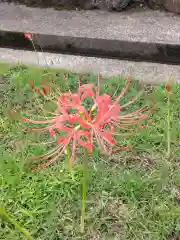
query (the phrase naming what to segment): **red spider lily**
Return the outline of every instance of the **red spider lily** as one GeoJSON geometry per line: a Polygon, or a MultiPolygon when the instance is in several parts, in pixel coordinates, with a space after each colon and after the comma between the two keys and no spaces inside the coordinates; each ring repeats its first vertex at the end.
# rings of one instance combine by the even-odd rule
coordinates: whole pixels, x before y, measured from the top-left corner
{"type": "Polygon", "coordinates": [[[68,146],[72,147],[71,156],[71,162],[74,162],[77,147],[81,146],[92,152],[94,143],[96,142],[103,153],[107,154],[111,153],[111,148],[114,147],[117,149],[129,149],[132,147],[126,146],[118,146],[116,138],[134,134],[136,134],[136,131],[132,131],[132,126],[137,126],[142,127],[142,121],[149,117],[152,112],[148,106],[144,106],[132,113],[124,114],[120,111],[136,101],[137,97],[134,98],[125,104],[120,106],[119,102],[120,100],[128,90],[132,81],[128,78],[124,87],[118,97],[114,100],[112,100],[110,95],[107,94],[99,95],[100,85],[100,75],[98,75],[98,88],[93,84],[89,84],[79,85],[78,92],[74,94],[70,91],[66,93],[60,93],[60,89],[55,84],[58,94],[53,101],[56,105],[56,112],[48,112],[51,116],[42,120],[34,120],[27,118],[23,119],[27,122],[34,124],[46,124],[46,127],[28,129],[34,131],[47,131],[55,137],[57,143],[56,147],[46,154],[34,157],[36,160],[39,159],[38,168],[46,167],[55,162],[61,156],[68,146]],[[91,105],[85,105],[86,99],[91,99],[91,105]],[[124,133],[118,133],[117,129],[128,131],[124,133]]]}
{"type": "Polygon", "coordinates": [[[32,40],[33,34],[29,32],[25,32],[27,33],[24,33],[24,37],[30,40],[32,40]]]}

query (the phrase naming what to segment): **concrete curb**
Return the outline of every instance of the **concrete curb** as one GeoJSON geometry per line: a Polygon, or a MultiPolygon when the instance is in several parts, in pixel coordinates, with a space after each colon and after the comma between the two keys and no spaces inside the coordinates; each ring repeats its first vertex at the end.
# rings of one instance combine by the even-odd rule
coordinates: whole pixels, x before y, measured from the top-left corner
{"type": "Polygon", "coordinates": [[[127,14],[129,13],[110,13],[99,11],[60,11],[56,11],[52,9],[39,9],[28,8],[24,6],[10,5],[0,3],[0,37],[1,47],[28,50],[32,49],[28,41],[24,38],[23,33],[29,31],[34,34],[34,38],[37,48],[41,45],[44,51],[58,53],[63,53],[119,59],[124,60],[155,62],[171,64],[180,64],[180,18],[169,13],[164,13],[152,11],[148,11],[137,13],[127,14]]]}
{"type": "MultiPolygon", "coordinates": [[[[59,53],[72,54],[84,56],[92,56],[98,57],[125,60],[141,61],[174,64],[180,65],[180,45],[170,44],[155,43],[143,42],[130,42],[118,40],[102,39],[84,38],[78,37],[60,36],[54,35],[36,34],[36,32],[33,36],[33,41],[35,45],[37,50],[43,49],[43,51],[54,53],[59,53]]],[[[24,38],[24,32],[18,32],[0,31],[0,37],[1,47],[8,48],[23,50],[32,50],[32,46],[29,40],[24,38]]]]}
{"type": "Polygon", "coordinates": [[[48,66],[52,68],[59,68],[81,73],[97,73],[99,72],[106,77],[125,75],[129,72],[136,79],[146,83],[154,84],[158,84],[162,82],[167,82],[170,78],[176,81],[180,79],[180,66],[176,66],[163,64],[150,63],[140,62],[124,61],[118,60],[106,59],[91,57],[85,57],[68,55],[45,53],[37,53],[29,51],[24,51],[8,49],[0,48],[0,60],[4,62],[21,63],[33,65],[48,66]],[[38,54],[39,63],[37,59],[37,54],[38,54]]]}

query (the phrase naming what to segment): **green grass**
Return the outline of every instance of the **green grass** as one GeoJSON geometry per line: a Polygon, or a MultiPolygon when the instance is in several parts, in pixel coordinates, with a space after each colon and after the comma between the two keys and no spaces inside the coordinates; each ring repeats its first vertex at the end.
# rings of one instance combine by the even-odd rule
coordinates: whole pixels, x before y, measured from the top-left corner
{"type": "MultiPolygon", "coordinates": [[[[30,172],[26,165],[29,157],[46,149],[39,146],[31,147],[30,142],[38,137],[33,134],[28,134],[23,131],[25,125],[6,114],[12,108],[19,112],[35,108],[38,100],[29,88],[29,80],[34,79],[38,87],[42,78],[47,80],[53,78],[64,92],[68,88],[63,80],[64,70],[50,70],[46,74],[43,69],[28,68],[21,66],[0,65],[0,74],[3,78],[0,84],[0,163],[0,204],[20,226],[26,229],[35,240],[64,240],[68,239],[101,240],[111,239],[124,240],[128,239],[135,240],[157,240],[176,239],[180,238],[180,146],[180,85],[174,87],[171,103],[171,142],[171,159],[166,159],[167,145],[167,102],[165,92],[158,86],[154,88],[146,87],[146,94],[132,108],[136,108],[150,101],[153,96],[159,109],[155,112],[145,131],[140,132],[135,136],[122,139],[119,143],[131,145],[135,143],[136,155],[131,152],[122,152],[110,158],[100,156],[99,151],[95,150],[89,165],[87,216],[84,235],[80,233],[81,198],[81,188],[82,170],[80,154],[73,169],[74,179],[72,179],[62,158],[54,165],[37,173],[30,172]]],[[[13,225],[0,218],[0,240],[16,240],[25,239],[13,225]]],[[[124,82],[123,78],[102,79],[102,87],[103,91],[113,94],[117,89],[121,90],[124,82]]],[[[137,95],[137,89],[141,87],[138,83],[134,81],[131,90],[122,101],[137,95]]],[[[71,89],[75,90],[77,74],[68,72],[69,78],[68,82],[71,89]]],[[[81,77],[83,82],[96,82],[96,76],[91,74],[85,74],[81,77]]]]}

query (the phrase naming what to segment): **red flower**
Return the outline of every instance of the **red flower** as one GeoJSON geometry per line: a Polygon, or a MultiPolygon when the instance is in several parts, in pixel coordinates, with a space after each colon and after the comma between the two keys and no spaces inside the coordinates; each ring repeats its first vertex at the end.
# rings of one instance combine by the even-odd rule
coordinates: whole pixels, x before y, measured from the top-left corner
{"type": "Polygon", "coordinates": [[[170,83],[166,83],[168,84],[165,84],[165,88],[167,92],[171,92],[172,90],[172,85],[170,83]]]}
{"type": "MultiPolygon", "coordinates": [[[[127,107],[136,101],[136,97],[123,105],[118,104],[120,100],[128,90],[131,82],[129,78],[125,86],[119,96],[113,101],[108,94],[100,95],[99,93],[100,79],[100,75],[98,75],[98,87],[92,84],[79,85],[78,92],[76,93],[69,92],[62,94],[55,84],[58,95],[53,100],[56,107],[56,111],[47,113],[51,116],[44,119],[36,120],[25,118],[25,121],[34,124],[44,124],[48,126],[40,128],[32,128],[33,131],[48,131],[56,140],[57,146],[48,153],[41,156],[36,156],[35,159],[41,160],[37,167],[40,168],[46,167],[55,162],[61,156],[68,146],[71,146],[71,160],[74,161],[77,147],[81,146],[85,148],[89,151],[93,151],[93,145],[97,144],[102,152],[106,154],[111,154],[112,147],[119,149],[128,149],[128,146],[118,146],[116,138],[134,134],[137,132],[131,131],[133,126],[138,125],[140,129],[142,125],[142,120],[146,119],[152,111],[149,110],[148,106],[144,106],[132,113],[124,114],[120,113],[122,109],[127,107]],[[118,128],[119,130],[128,131],[124,133],[117,133],[118,128]],[[86,102],[87,99],[91,100],[89,106],[86,102]]],[[[34,91],[34,86],[31,82],[31,87],[34,91]]]]}
{"type": "Polygon", "coordinates": [[[25,32],[27,33],[24,33],[24,37],[30,40],[32,40],[33,34],[29,32],[25,32]]]}

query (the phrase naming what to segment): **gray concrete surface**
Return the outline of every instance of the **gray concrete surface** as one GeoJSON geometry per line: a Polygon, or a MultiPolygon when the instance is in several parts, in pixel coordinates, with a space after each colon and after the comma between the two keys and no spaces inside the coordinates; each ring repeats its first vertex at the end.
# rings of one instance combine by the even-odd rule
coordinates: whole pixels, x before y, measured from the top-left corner
{"type": "Polygon", "coordinates": [[[159,43],[180,44],[180,17],[170,13],[146,10],[139,12],[132,12],[130,13],[125,11],[121,13],[114,12],[92,11],[56,11],[52,9],[46,9],[28,8],[24,6],[10,4],[4,3],[0,3],[0,30],[19,31],[29,31],[35,33],[50,34],[73,37],[80,37],[102,39],[106,39],[126,41],[154,42],[159,43]]]}
{"type": "Polygon", "coordinates": [[[0,61],[7,62],[21,63],[34,65],[47,66],[55,68],[61,68],[69,70],[76,72],[91,72],[95,73],[99,72],[103,75],[108,76],[116,76],[129,73],[133,75],[136,79],[148,83],[158,84],[159,83],[168,81],[170,78],[176,81],[180,80],[180,66],[175,66],[171,65],[150,63],[125,61],[105,59],[90,57],[83,57],[77,56],[56,54],[46,53],[38,53],[38,58],[35,52],[28,51],[12,50],[8,49],[0,48],[0,61]],[[39,63],[37,62],[39,58],[39,63]]]}

